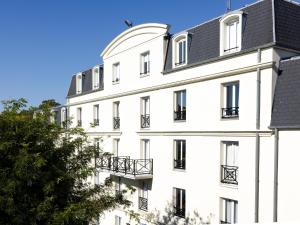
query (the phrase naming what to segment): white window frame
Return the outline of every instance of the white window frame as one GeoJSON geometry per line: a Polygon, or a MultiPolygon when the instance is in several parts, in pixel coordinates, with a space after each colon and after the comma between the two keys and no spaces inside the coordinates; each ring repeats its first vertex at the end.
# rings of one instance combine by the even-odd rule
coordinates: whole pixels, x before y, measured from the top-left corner
{"type": "Polygon", "coordinates": [[[186,32],[182,33],[181,33],[173,37],[172,46],[172,67],[174,68],[183,66],[187,64],[188,60],[188,33],[186,32]],[[184,43],[185,42],[184,46],[183,53],[185,57],[183,57],[184,59],[181,63],[179,58],[180,52],[180,43],[184,43]]]}
{"type": "Polygon", "coordinates": [[[223,115],[223,110],[221,110],[221,118],[225,119],[232,118],[238,118],[239,116],[240,89],[240,82],[238,81],[231,81],[233,82],[223,83],[222,86],[222,103],[221,108],[238,108],[238,115],[230,117],[231,116],[227,117],[223,115]],[[229,87],[231,87],[231,94],[228,90],[229,87]],[[229,100],[229,93],[231,97],[229,102],[228,98],[229,100]]]}
{"type": "Polygon", "coordinates": [[[243,16],[243,12],[241,11],[234,11],[227,14],[220,19],[220,56],[240,51],[242,46],[242,32],[243,16]],[[232,24],[233,22],[237,22],[236,26],[236,48],[230,50],[228,49],[229,37],[229,29],[228,25],[232,24]]]}
{"type": "Polygon", "coordinates": [[[120,139],[118,138],[114,138],[113,141],[113,155],[116,157],[120,156],[119,155],[120,139]]]}
{"type": "Polygon", "coordinates": [[[122,217],[115,215],[115,225],[121,225],[122,223],[122,217]]]}
{"type": "Polygon", "coordinates": [[[93,124],[94,126],[98,126],[99,125],[99,104],[95,104],[97,105],[93,105],[93,124]],[[98,120],[98,123],[95,122],[97,122],[98,120]]]}
{"type": "Polygon", "coordinates": [[[76,94],[80,94],[82,93],[83,79],[83,75],[82,73],[78,73],[77,75],[76,73],[76,94]]]}
{"type": "Polygon", "coordinates": [[[184,189],[173,187],[173,205],[174,209],[177,208],[177,203],[178,199],[177,196],[177,192],[179,192],[179,209],[183,210],[184,208],[184,216],[185,218],[186,210],[186,190],[184,189]]]}
{"type": "Polygon", "coordinates": [[[82,126],[82,108],[80,107],[79,106],[76,110],[77,125],[78,127],[79,125],[79,120],[81,124],[80,126],[82,126]]]}
{"type": "Polygon", "coordinates": [[[92,71],[92,85],[93,85],[92,89],[95,90],[100,88],[100,68],[101,67],[97,66],[93,68],[92,71]]]}
{"type": "Polygon", "coordinates": [[[180,107],[180,111],[182,112],[184,111],[183,108],[184,110],[183,104],[185,101],[185,112],[186,114],[187,108],[187,92],[185,88],[184,90],[182,90],[174,91],[174,101],[173,105],[174,111],[174,121],[186,121],[186,115],[185,115],[185,119],[176,119],[175,116],[175,112],[177,112],[177,106],[178,102],[177,100],[177,96],[180,95],[180,103],[181,103],[180,107]],[[184,97],[184,95],[185,96],[185,100],[184,97]],[[182,93],[185,93],[185,95],[184,94],[182,93]]]}
{"type": "Polygon", "coordinates": [[[142,77],[149,76],[150,72],[150,51],[147,51],[141,54],[140,55],[140,77],[142,77]],[[146,64],[146,72],[145,69],[145,62],[146,64]]]}
{"type": "Polygon", "coordinates": [[[67,117],[67,108],[63,107],[61,109],[61,123],[62,127],[65,121],[66,123],[67,117]]]}
{"type": "Polygon", "coordinates": [[[221,165],[232,166],[238,166],[238,158],[239,146],[239,142],[237,141],[222,141],[221,156],[221,165]]]}
{"type": "Polygon", "coordinates": [[[150,115],[150,96],[145,96],[147,97],[141,97],[141,115],[150,115]]]}
{"type": "Polygon", "coordinates": [[[173,161],[173,168],[177,170],[177,169],[181,170],[185,170],[186,168],[186,140],[182,139],[176,139],[174,140],[174,144],[173,161]],[[182,167],[175,167],[175,160],[181,160],[184,161],[184,166],[182,167]],[[181,158],[179,159],[177,157],[178,153],[177,155],[178,148],[177,147],[178,142],[180,145],[180,154],[181,158]]]}
{"type": "Polygon", "coordinates": [[[150,159],[150,139],[141,139],[141,144],[140,159],[150,159]]]}
{"type": "Polygon", "coordinates": [[[120,62],[117,62],[113,64],[112,67],[112,83],[115,84],[121,83],[120,82],[120,62]]]}
{"type": "Polygon", "coordinates": [[[220,198],[220,223],[223,222],[233,224],[238,222],[238,201],[232,199],[224,198],[220,198]]]}

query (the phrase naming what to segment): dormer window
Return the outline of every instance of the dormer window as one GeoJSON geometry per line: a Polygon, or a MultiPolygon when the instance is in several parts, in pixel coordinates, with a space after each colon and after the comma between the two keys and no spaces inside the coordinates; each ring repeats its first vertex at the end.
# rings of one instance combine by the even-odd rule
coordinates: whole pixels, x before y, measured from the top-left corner
{"type": "Polygon", "coordinates": [[[112,80],[113,84],[116,84],[120,82],[120,63],[115,63],[114,65],[113,63],[112,72],[112,80]]]}
{"type": "Polygon", "coordinates": [[[233,12],[221,18],[220,23],[220,55],[223,55],[232,53],[240,51],[241,49],[242,41],[241,43],[242,37],[242,12],[238,11],[239,12],[233,12]]]}
{"type": "Polygon", "coordinates": [[[92,76],[93,90],[97,89],[101,86],[99,86],[100,82],[98,81],[100,81],[99,77],[100,79],[99,72],[99,67],[94,67],[92,71],[92,76]]]}
{"type": "Polygon", "coordinates": [[[185,33],[174,37],[173,40],[173,67],[177,67],[182,66],[187,64],[187,33],[185,33]]]}
{"type": "Polygon", "coordinates": [[[76,77],[76,92],[77,94],[81,94],[82,92],[82,74],[80,73],[81,74],[77,74],[76,77]]]}
{"type": "Polygon", "coordinates": [[[146,52],[141,54],[141,59],[140,72],[140,76],[144,76],[149,75],[150,71],[150,52],[148,51],[146,52]]]}

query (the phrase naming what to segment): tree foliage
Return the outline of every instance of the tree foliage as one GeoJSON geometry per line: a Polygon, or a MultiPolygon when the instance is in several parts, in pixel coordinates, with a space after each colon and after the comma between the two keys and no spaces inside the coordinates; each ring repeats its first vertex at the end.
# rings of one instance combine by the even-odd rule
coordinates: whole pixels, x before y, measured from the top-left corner
{"type": "Polygon", "coordinates": [[[51,113],[48,102],[41,104],[38,110],[31,108],[26,108],[26,99],[3,101],[4,109],[0,114],[0,224],[29,225],[46,225],[50,224],[65,225],[84,225],[96,219],[101,213],[120,205],[129,205],[129,202],[121,198],[116,198],[111,191],[111,183],[108,179],[104,185],[92,185],[87,181],[96,171],[95,164],[91,163],[95,156],[99,154],[98,150],[88,143],[87,137],[80,128],[62,128],[50,122],[51,113]]]}

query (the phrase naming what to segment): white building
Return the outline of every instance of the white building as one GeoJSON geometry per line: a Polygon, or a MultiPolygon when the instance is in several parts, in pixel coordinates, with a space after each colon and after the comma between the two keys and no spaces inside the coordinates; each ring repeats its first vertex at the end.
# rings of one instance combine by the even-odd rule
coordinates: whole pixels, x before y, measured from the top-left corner
{"type": "Polygon", "coordinates": [[[169,220],[178,220],[178,224],[192,218],[196,218],[198,212],[204,222],[219,223],[286,222],[299,221],[300,183],[298,177],[300,155],[296,148],[300,145],[300,79],[297,74],[300,69],[300,59],[294,58],[300,53],[300,6],[293,2],[282,0],[262,0],[199,25],[176,34],[169,34],[169,25],[152,23],[139,25],[128,29],[112,40],[102,53],[103,64],[77,74],[73,76],[68,94],[66,107],[62,108],[57,117],[64,120],[68,114],[74,121],[74,125],[83,127],[92,140],[99,143],[105,152],[110,152],[115,156],[100,159],[102,169],[94,181],[99,182],[109,175],[115,182],[116,191],[120,191],[130,185],[137,189],[134,193],[125,195],[134,203],[130,209],[117,209],[100,218],[100,224],[111,225],[137,224],[135,220],[130,220],[128,210],[132,210],[140,215],[140,224],[152,224],[159,217],[163,225],[169,220]]]}

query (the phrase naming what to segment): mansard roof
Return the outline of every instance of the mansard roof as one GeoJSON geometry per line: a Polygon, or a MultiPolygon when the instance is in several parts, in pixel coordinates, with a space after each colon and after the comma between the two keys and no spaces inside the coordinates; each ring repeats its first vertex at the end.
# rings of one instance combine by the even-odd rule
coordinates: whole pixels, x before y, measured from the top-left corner
{"type": "Polygon", "coordinates": [[[261,0],[238,10],[243,12],[242,41],[241,51],[228,55],[220,56],[220,20],[224,15],[194,27],[186,30],[189,34],[188,45],[187,65],[179,68],[172,68],[172,35],[169,39],[167,56],[165,62],[165,73],[183,69],[187,67],[196,65],[221,58],[230,57],[249,51],[260,48],[274,45],[297,50],[300,50],[300,9],[299,4],[284,0],[261,0]]]}
{"type": "MultiPolygon", "coordinates": [[[[100,86],[100,89],[93,90],[92,83],[92,72],[93,68],[92,68],[82,72],[83,82],[82,85],[82,90],[81,94],[76,94],[76,75],[73,75],[71,81],[67,97],[72,97],[90,93],[97,91],[102,90],[100,86]]],[[[103,76],[103,65],[100,65],[100,77],[103,76]]]]}
{"type": "Polygon", "coordinates": [[[273,103],[271,123],[270,128],[300,128],[300,57],[296,57],[280,61],[278,76],[276,83],[274,98],[273,103]]]}

